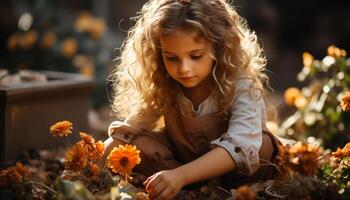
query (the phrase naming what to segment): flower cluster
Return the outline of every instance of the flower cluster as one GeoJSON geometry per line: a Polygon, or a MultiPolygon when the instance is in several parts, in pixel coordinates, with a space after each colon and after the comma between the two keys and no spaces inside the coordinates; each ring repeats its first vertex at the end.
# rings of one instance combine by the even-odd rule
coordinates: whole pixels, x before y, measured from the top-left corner
{"type": "Polygon", "coordinates": [[[304,140],[308,137],[313,137],[321,139],[324,147],[334,149],[340,144],[345,144],[347,140],[347,135],[350,130],[350,93],[348,88],[350,87],[350,58],[346,58],[347,54],[345,50],[339,48],[332,45],[327,50],[327,55],[321,60],[315,59],[310,53],[306,52],[302,55],[304,67],[297,77],[300,82],[306,81],[310,84],[300,89],[293,87],[286,90],[284,95],[285,103],[296,108],[295,113],[282,122],[276,133],[286,136],[296,140],[304,140]]]}
{"type": "Polygon", "coordinates": [[[324,179],[336,184],[341,188],[350,190],[350,143],[347,143],[343,148],[339,148],[334,152],[331,153],[330,162],[324,164],[323,169],[323,177],[324,179]]]}
{"type": "Polygon", "coordinates": [[[24,179],[26,179],[29,173],[29,169],[19,162],[17,162],[15,166],[10,167],[4,170],[1,170],[0,175],[0,186],[5,188],[18,187],[24,182],[24,179]]]}
{"type": "Polygon", "coordinates": [[[319,148],[311,145],[300,142],[298,142],[292,146],[281,149],[279,154],[277,158],[278,162],[278,166],[282,172],[289,172],[298,173],[302,175],[309,176],[315,176],[318,170],[318,163],[319,165],[318,159],[321,153],[319,148]]]}
{"type": "MultiPolygon", "coordinates": [[[[107,41],[115,40],[115,36],[108,34],[108,27],[104,19],[94,15],[90,10],[78,10],[72,15],[59,15],[64,8],[60,6],[54,9],[51,7],[59,5],[58,2],[53,1],[30,3],[25,1],[20,4],[26,8],[27,12],[19,13],[18,19],[18,30],[13,31],[8,38],[4,38],[6,43],[5,53],[10,56],[3,61],[5,69],[12,70],[34,69],[43,70],[54,70],[72,72],[78,72],[88,76],[94,76],[96,73],[96,78],[99,79],[99,74],[104,73],[101,69],[106,66],[111,58],[104,56],[107,52],[111,52],[115,44],[107,41]]],[[[97,84],[104,84],[104,80],[98,80],[97,84]]]]}
{"type": "MultiPolygon", "coordinates": [[[[66,153],[65,160],[65,169],[72,172],[80,173],[83,169],[87,168],[87,171],[91,173],[89,174],[94,176],[98,174],[99,170],[98,166],[94,163],[101,159],[104,153],[104,145],[101,141],[95,142],[95,139],[91,136],[83,132],[80,132],[81,141],[78,142],[69,148],[66,153]]],[[[50,131],[53,136],[66,136],[72,133],[72,123],[68,121],[62,121],[55,124],[50,127],[50,131]]]]}

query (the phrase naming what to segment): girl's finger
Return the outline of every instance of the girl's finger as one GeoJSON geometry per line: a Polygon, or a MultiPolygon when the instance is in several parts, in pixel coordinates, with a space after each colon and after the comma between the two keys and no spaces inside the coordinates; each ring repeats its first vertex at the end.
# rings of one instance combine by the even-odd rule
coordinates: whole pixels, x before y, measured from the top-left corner
{"type": "Polygon", "coordinates": [[[155,175],[154,173],[153,175],[148,177],[143,183],[144,186],[146,186],[149,182],[155,175]]]}
{"type": "Polygon", "coordinates": [[[153,196],[154,197],[158,195],[164,190],[166,189],[166,184],[163,183],[165,182],[161,182],[158,184],[152,189],[151,190],[149,193],[149,195],[153,200],[153,196]]]}
{"type": "Polygon", "coordinates": [[[148,183],[145,188],[146,188],[147,193],[148,192],[152,190],[160,181],[157,177],[158,176],[154,176],[148,183]]]}

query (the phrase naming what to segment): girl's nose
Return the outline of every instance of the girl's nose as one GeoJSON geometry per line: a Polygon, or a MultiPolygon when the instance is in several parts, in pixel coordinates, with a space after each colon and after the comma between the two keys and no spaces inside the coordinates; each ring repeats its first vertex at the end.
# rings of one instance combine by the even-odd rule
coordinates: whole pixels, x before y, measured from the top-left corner
{"type": "Polygon", "coordinates": [[[181,64],[179,71],[180,73],[185,75],[186,74],[189,72],[190,72],[191,66],[191,62],[187,60],[183,60],[183,62],[181,64]]]}

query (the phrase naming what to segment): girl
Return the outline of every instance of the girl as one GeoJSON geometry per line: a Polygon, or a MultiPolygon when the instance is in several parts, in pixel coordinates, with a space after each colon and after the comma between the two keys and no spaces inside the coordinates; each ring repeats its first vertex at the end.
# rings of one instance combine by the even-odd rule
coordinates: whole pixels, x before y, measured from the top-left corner
{"type": "Polygon", "coordinates": [[[273,178],[273,167],[259,165],[273,160],[277,151],[277,141],[268,131],[265,126],[266,119],[263,83],[268,80],[264,73],[265,59],[257,42],[255,34],[249,31],[243,19],[223,0],[150,0],[142,9],[135,25],[131,30],[124,44],[114,77],[114,109],[125,121],[113,121],[108,130],[110,137],[105,141],[106,156],[114,146],[127,143],[135,145],[141,150],[141,164],[134,170],[148,177],[144,184],[152,199],[169,199],[174,197],[183,186],[220,176],[222,186],[228,188],[251,182],[273,178]]]}

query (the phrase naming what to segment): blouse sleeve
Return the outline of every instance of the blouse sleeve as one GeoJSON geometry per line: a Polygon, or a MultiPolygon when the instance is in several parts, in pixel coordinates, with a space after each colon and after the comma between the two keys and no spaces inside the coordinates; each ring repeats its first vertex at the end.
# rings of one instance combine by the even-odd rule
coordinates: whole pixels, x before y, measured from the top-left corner
{"type": "Polygon", "coordinates": [[[237,81],[236,86],[236,93],[231,109],[231,117],[230,115],[228,130],[222,136],[211,142],[214,146],[220,146],[227,150],[234,160],[237,167],[237,173],[247,175],[252,175],[259,167],[259,152],[262,142],[262,127],[263,119],[265,116],[265,105],[260,91],[253,86],[251,90],[252,81],[248,81],[247,79],[237,81]]]}
{"type": "Polygon", "coordinates": [[[109,136],[113,135],[116,130],[121,129],[119,128],[123,126],[123,131],[124,129],[131,133],[143,131],[151,131],[156,130],[154,129],[160,130],[163,128],[164,124],[161,119],[162,119],[160,115],[156,113],[153,109],[149,108],[142,108],[138,110],[129,114],[127,118],[123,121],[114,121],[109,125],[108,132],[109,136]]]}

